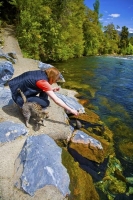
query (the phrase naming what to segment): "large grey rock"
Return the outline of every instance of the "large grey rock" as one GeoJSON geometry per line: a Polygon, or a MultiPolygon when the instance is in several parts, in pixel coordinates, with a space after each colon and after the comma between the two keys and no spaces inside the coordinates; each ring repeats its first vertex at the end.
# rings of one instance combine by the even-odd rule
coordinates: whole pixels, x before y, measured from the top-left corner
{"type": "Polygon", "coordinates": [[[16,53],[14,52],[5,53],[1,50],[3,49],[0,49],[0,58],[4,58],[9,61],[13,63],[14,64],[15,64],[17,59],[16,60],[17,56],[16,58],[16,53]]]}
{"type": "Polygon", "coordinates": [[[15,183],[15,186],[23,190],[30,195],[33,196],[37,189],[43,188],[44,186],[49,185],[53,185],[58,188],[59,191],[65,196],[70,193],[69,188],[69,184],[70,180],[65,167],[62,165],[61,158],[62,149],[56,145],[55,141],[47,135],[40,135],[36,136],[32,136],[28,138],[27,139],[20,154],[15,163],[15,167],[16,171],[15,176],[17,179],[15,183]]]}
{"type": "Polygon", "coordinates": [[[10,89],[6,88],[5,89],[2,85],[2,87],[0,87],[0,107],[4,107],[3,106],[14,104],[13,103],[12,97],[10,89]]]}
{"type": "Polygon", "coordinates": [[[9,121],[4,121],[6,122],[1,122],[0,125],[0,143],[3,143],[14,140],[21,135],[25,135],[27,132],[27,131],[26,127],[22,124],[16,123],[9,121]]]}
{"type": "Polygon", "coordinates": [[[94,138],[88,135],[82,131],[78,130],[76,132],[75,130],[73,137],[71,137],[69,144],[69,148],[71,148],[78,152],[79,154],[88,159],[99,163],[104,161],[104,157],[103,148],[100,142],[94,138]]]}
{"type": "MultiPolygon", "coordinates": [[[[38,64],[38,68],[43,71],[44,71],[54,66],[52,66],[52,65],[44,63],[39,61],[38,64]]],[[[62,74],[60,72],[60,80],[59,78],[58,82],[65,82],[65,80],[62,74]]]]}
{"type": "Polygon", "coordinates": [[[79,111],[79,113],[85,113],[84,107],[80,104],[78,102],[75,98],[66,96],[66,95],[61,94],[56,92],[55,94],[58,96],[56,97],[58,97],[66,104],[71,108],[79,111]]]}
{"type": "Polygon", "coordinates": [[[7,81],[11,79],[14,73],[14,69],[12,63],[8,61],[4,61],[6,62],[0,62],[0,85],[4,85],[7,81]]]}

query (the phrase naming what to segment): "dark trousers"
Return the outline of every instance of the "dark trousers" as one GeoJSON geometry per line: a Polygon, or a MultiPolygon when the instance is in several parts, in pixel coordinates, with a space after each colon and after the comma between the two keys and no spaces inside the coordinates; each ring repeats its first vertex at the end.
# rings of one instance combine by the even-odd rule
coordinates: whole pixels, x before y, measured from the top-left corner
{"type": "MultiPolygon", "coordinates": [[[[48,95],[44,92],[42,92],[38,95],[40,96],[34,96],[26,97],[26,98],[28,102],[35,102],[42,106],[42,108],[45,108],[49,106],[50,102],[48,99],[48,95]]],[[[18,102],[16,99],[16,102],[13,98],[12,96],[12,98],[17,105],[21,108],[23,105],[23,100],[21,101],[19,100],[18,102]]]]}
{"type": "Polygon", "coordinates": [[[42,108],[45,108],[49,106],[50,102],[48,99],[48,95],[44,92],[41,92],[39,96],[32,96],[27,98],[28,102],[35,102],[42,106],[42,108]]]}

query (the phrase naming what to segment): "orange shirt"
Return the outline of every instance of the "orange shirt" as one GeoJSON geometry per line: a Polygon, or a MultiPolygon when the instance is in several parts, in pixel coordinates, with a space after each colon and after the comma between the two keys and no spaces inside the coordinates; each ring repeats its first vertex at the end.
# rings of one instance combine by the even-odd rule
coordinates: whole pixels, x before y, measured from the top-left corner
{"type": "Polygon", "coordinates": [[[50,84],[45,80],[40,80],[36,82],[36,86],[45,92],[48,91],[52,91],[52,88],[50,84]]]}

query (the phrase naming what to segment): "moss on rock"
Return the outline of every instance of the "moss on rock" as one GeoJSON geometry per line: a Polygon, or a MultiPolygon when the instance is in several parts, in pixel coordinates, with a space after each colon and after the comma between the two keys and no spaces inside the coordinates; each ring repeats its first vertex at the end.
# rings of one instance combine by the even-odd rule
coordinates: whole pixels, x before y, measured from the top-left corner
{"type": "Polygon", "coordinates": [[[88,199],[95,200],[99,200],[99,196],[97,192],[93,183],[92,177],[80,168],[78,162],[75,162],[74,158],[69,154],[65,148],[63,148],[62,157],[62,161],[63,165],[67,168],[69,176],[70,176],[70,189],[71,193],[69,197],[69,200],[90,200],[88,199]]]}

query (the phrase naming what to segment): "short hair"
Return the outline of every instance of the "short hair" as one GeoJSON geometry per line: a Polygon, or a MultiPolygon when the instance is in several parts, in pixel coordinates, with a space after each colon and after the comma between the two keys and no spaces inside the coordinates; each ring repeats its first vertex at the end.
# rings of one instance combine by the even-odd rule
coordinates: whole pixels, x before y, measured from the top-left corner
{"type": "Polygon", "coordinates": [[[45,70],[45,71],[48,77],[49,82],[51,79],[54,83],[55,82],[59,79],[60,75],[60,73],[58,69],[54,67],[52,67],[45,70]]]}

